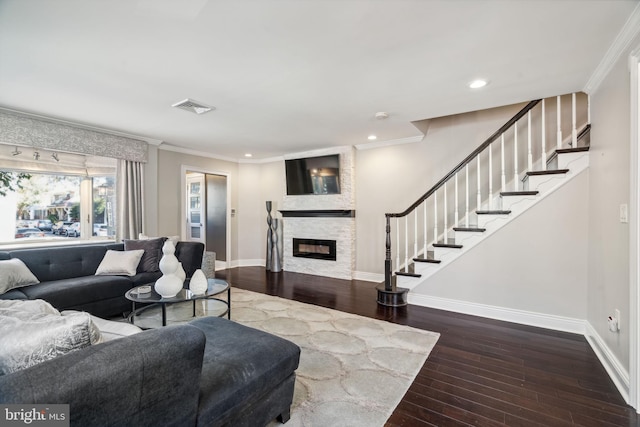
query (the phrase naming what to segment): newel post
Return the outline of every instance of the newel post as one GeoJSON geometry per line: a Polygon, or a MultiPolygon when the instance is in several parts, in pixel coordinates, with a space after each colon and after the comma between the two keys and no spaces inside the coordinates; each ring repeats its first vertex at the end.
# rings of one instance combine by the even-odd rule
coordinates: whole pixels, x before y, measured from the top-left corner
{"type": "Polygon", "coordinates": [[[391,271],[391,234],[390,218],[387,214],[386,219],[386,240],[385,245],[386,249],[385,266],[385,290],[390,291],[392,290],[391,271]]]}
{"type": "Polygon", "coordinates": [[[385,274],[384,283],[381,283],[376,286],[377,294],[377,301],[380,305],[388,307],[401,307],[407,305],[407,296],[409,289],[398,287],[393,283],[392,278],[391,242],[391,227],[390,223],[391,219],[390,215],[386,214],[386,236],[385,249],[386,253],[385,260],[385,274]]]}

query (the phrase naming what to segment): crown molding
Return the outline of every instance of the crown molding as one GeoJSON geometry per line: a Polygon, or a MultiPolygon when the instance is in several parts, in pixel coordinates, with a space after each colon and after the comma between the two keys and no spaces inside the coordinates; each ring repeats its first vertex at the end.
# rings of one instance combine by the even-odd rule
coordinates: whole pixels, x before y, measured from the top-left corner
{"type": "Polygon", "coordinates": [[[613,42],[585,85],[582,91],[588,94],[592,94],[596,92],[601,84],[604,80],[620,57],[627,49],[633,40],[640,32],[640,3],[633,11],[613,42]]]}
{"type": "Polygon", "coordinates": [[[408,144],[413,143],[420,142],[424,139],[424,135],[417,135],[415,136],[409,137],[391,140],[383,141],[378,141],[374,142],[355,145],[356,150],[365,150],[378,148],[397,145],[408,144]]]}
{"type": "Polygon", "coordinates": [[[238,163],[238,159],[214,154],[207,152],[185,148],[164,143],[160,145],[159,144],[158,149],[160,150],[176,152],[184,154],[192,155],[202,157],[215,159],[229,162],[238,163]]]}
{"type": "Polygon", "coordinates": [[[294,159],[306,157],[322,156],[325,155],[336,154],[348,152],[352,150],[353,146],[337,146],[335,147],[330,147],[301,152],[286,154],[283,156],[285,160],[288,159],[294,159]]]}

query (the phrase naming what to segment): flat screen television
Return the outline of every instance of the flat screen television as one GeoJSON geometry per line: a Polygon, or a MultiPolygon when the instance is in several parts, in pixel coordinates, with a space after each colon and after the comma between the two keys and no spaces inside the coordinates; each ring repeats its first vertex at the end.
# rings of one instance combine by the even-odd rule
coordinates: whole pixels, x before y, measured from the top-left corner
{"type": "Polygon", "coordinates": [[[339,170],[340,158],[338,154],[322,156],[285,160],[287,193],[289,195],[306,195],[313,194],[317,195],[340,194],[340,168],[339,170]]]}

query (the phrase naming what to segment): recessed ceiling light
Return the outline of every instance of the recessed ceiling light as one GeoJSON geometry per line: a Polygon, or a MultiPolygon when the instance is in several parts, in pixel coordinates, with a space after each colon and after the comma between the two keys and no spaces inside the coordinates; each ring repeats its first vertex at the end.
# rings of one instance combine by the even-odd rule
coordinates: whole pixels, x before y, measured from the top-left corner
{"type": "Polygon", "coordinates": [[[369,138],[367,139],[372,141],[377,139],[377,136],[375,135],[370,135],[367,137],[369,138]]]}
{"type": "Polygon", "coordinates": [[[479,80],[475,80],[469,83],[469,87],[473,89],[476,89],[481,88],[487,85],[488,83],[486,80],[478,79],[479,80]]]}
{"type": "Polygon", "coordinates": [[[245,157],[249,158],[253,156],[252,155],[251,153],[248,153],[244,154],[244,158],[245,157]]]}

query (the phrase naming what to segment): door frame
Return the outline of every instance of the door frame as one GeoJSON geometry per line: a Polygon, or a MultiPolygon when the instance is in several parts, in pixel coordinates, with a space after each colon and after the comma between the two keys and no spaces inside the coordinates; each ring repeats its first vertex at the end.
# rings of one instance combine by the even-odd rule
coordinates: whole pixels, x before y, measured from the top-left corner
{"type": "Polygon", "coordinates": [[[640,413],[640,327],[638,323],[640,319],[640,263],[638,257],[640,253],[640,146],[640,47],[631,52],[629,59],[630,85],[630,190],[629,198],[630,214],[629,218],[630,222],[629,273],[630,300],[629,349],[630,353],[629,382],[629,404],[640,413]]]}
{"type": "Polygon", "coordinates": [[[184,224],[186,240],[193,241],[201,241],[202,243],[206,243],[206,219],[203,214],[206,212],[205,197],[206,192],[205,183],[205,179],[206,175],[198,172],[187,171],[185,178],[186,195],[185,200],[185,209],[186,215],[184,224]],[[193,195],[191,192],[191,184],[197,181],[200,185],[199,195],[200,199],[200,218],[199,225],[201,234],[199,239],[193,238],[191,230],[194,223],[191,221],[192,209],[190,205],[191,199],[193,195]]]}
{"type": "MultiPolygon", "coordinates": [[[[231,177],[229,172],[207,169],[202,167],[186,165],[181,165],[181,188],[180,192],[181,208],[181,239],[184,240],[187,238],[185,225],[187,220],[186,197],[186,176],[187,172],[193,172],[213,175],[226,176],[226,197],[227,201],[226,218],[226,261],[220,261],[216,260],[216,269],[230,268],[231,264],[231,193],[230,189],[231,177]]],[[[205,191],[203,203],[206,203],[206,191],[205,191]]]]}

